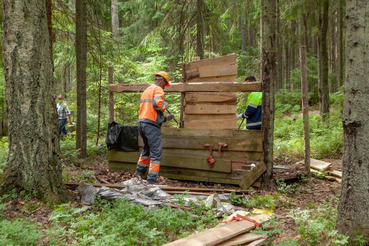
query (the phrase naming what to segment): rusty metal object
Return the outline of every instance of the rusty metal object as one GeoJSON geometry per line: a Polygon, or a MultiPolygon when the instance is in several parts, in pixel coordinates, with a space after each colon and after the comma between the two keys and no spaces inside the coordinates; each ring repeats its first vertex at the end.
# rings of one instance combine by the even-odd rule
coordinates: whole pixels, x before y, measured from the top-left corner
{"type": "Polygon", "coordinates": [[[208,144],[207,144],[202,145],[206,148],[209,148],[210,152],[210,156],[206,159],[209,164],[210,167],[214,167],[213,166],[216,161],[217,160],[212,157],[212,152],[214,145],[208,144]]]}
{"type": "Polygon", "coordinates": [[[222,146],[223,148],[228,147],[228,144],[224,143],[218,142],[218,154],[222,153],[221,152],[222,146]]]}

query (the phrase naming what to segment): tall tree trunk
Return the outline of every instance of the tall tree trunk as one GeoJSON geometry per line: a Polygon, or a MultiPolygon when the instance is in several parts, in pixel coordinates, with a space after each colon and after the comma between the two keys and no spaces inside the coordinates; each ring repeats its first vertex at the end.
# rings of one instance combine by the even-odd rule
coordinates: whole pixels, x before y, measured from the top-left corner
{"type": "Polygon", "coordinates": [[[76,53],[77,75],[77,115],[76,138],[76,148],[80,150],[80,156],[84,158],[87,154],[87,134],[86,130],[87,126],[86,93],[86,78],[87,56],[87,19],[86,0],[76,0],[76,53]]]}
{"type": "Polygon", "coordinates": [[[204,58],[204,20],[203,16],[204,6],[204,0],[197,0],[197,56],[199,56],[201,60],[202,59],[204,58]]]}
{"type": "Polygon", "coordinates": [[[112,35],[113,39],[118,40],[120,36],[119,31],[119,11],[118,4],[119,0],[111,0],[111,9],[112,27],[112,35]]]}
{"type": "Polygon", "coordinates": [[[277,31],[276,38],[276,46],[277,50],[276,53],[277,57],[276,72],[276,82],[275,82],[277,90],[283,88],[283,48],[284,46],[282,40],[281,29],[280,24],[281,20],[280,19],[280,15],[279,0],[277,0],[277,5],[276,11],[277,9],[276,16],[277,31]]]}
{"type": "Polygon", "coordinates": [[[51,42],[48,27],[47,10],[44,0],[3,0],[4,18],[4,47],[6,90],[6,100],[8,116],[9,138],[9,152],[7,164],[0,179],[0,194],[23,191],[28,194],[50,202],[65,202],[67,198],[67,192],[62,180],[62,170],[58,155],[59,151],[58,130],[58,125],[54,93],[56,88],[53,78],[53,67],[50,49],[51,42]]]}
{"type": "Polygon", "coordinates": [[[369,109],[367,105],[369,104],[369,79],[368,75],[369,67],[369,63],[367,51],[369,46],[369,40],[367,34],[369,26],[369,4],[367,0],[358,0],[354,1],[347,1],[346,14],[347,18],[346,45],[347,49],[346,66],[345,97],[343,115],[344,143],[343,168],[343,176],[340,201],[338,207],[337,226],[339,233],[351,236],[363,235],[365,240],[369,241],[369,175],[369,157],[368,153],[369,139],[369,109]]]}
{"type": "Polygon", "coordinates": [[[342,16],[343,18],[342,10],[343,6],[342,5],[342,0],[338,0],[337,20],[337,85],[338,89],[340,88],[343,83],[344,72],[343,59],[343,23],[342,16]]]}
{"type": "Polygon", "coordinates": [[[276,53],[275,55],[276,38],[275,34],[276,28],[276,0],[263,0],[262,31],[262,85],[263,91],[262,112],[262,129],[264,133],[263,150],[264,148],[264,161],[267,167],[267,170],[263,177],[262,189],[273,190],[276,188],[273,178],[273,139],[274,127],[275,97],[275,85],[276,53]]]}
{"type": "Polygon", "coordinates": [[[241,13],[240,22],[241,32],[242,52],[246,52],[247,40],[247,34],[245,20],[245,13],[243,9],[241,7],[241,13]]]}
{"type": "Polygon", "coordinates": [[[319,25],[319,50],[320,68],[321,76],[319,91],[319,102],[320,114],[324,122],[329,116],[329,95],[328,72],[328,67],[327,36],[328,22],[328,18],[329,0],[321,0],[320,3],[321,4],[319,9],[321,13],[320,12],[319,25]]]}

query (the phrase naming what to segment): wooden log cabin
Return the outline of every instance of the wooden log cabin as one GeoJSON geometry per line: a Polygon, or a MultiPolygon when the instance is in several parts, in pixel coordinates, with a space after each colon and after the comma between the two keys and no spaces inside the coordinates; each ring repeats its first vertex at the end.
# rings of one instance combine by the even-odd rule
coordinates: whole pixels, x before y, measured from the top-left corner
{"type": "MultiPolygon", "coordinates": [[[[236,108],[237,92],[261,91],[261,82],[236,82],[237,69],[235,53],[226,56],[184,63],[182,69],[182,83],[171,83],[170,87],[165,88],[165,93],[181,93],[181,112],[179,128],[162,128],[163,148],[163,156],[159,175],[172,179],[232,184],[238,185],[243,181],[244,187],[258,184],[253,182],[264,172],[264,168],[256,170],[249,181],[245,175],[250,172],[250,164],[263,163],[263,131],[237,130],[236,108]],[[210,155],[216,160],[212,166],[207,159],[210,155]],[[210,149],[212,145],[212,155],[210,149]]],[[[113,150],[108,151],[107,156],[109,163],[109,170],[114,171],[122,170],[129,171],[134,171],[143,146],[142,138],[139,138],[139,152],[124,152],[113,150]]],[[[110,122],[114,121],[114,108],[113,93],[127,93],[131,92],[140,93],[150,84],[133,84],[125,85],[112,83],[112,68],[109,68],[110,122]]]]}

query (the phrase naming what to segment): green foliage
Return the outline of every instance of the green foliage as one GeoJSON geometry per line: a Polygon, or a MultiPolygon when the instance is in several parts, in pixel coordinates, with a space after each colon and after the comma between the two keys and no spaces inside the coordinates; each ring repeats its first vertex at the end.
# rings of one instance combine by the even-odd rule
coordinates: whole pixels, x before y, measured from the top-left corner
{"type": "Polygon", "coordinates": [[[279,207],[287,207],[291,204],[291,200],[285,196],[277,193],[272,195],[265,195],[265,196],[254,194],[249,200],[247,197],[243,196],[236,196],[235,193],[231,193],[230,198],[231,203],[238,206],[243,206],[251,210],[251,209],[255,208],[264,209],[268,209],[273,210],[279,207]]]}
{"type": "MultiPolygon", "coordinates": [[[[316,209],[310,210],[302,210],[298,209],[290,211],[287,217],[293,218],[301,237],[299,241],[300,245],[348,245],[350,237],[343,235],[339,234],[335,228],[336,217],[337,215],[337,210],[335,206],[332,206],[332,202],[328,202],[321,205],[316,209]]],[[[360,237],[353,240],[359,245],[359,241],[363,243],[360,237]]]]}
{"type": "Polygon", "coordinates": [[[1,141],[0,142],[0,175],[2,174],[3,170],[6,165],[8,156],[8,137],[2,137],[1,141]]]}
{"type": "Polygon", "coordinates": [[[252,233],[261,234],[265,234],[269,237],[281,233],[282,231],[281,225],[284,223],[278,219],[280,218],[276,217],[278,216],[273,215],[269,220],[265,222],[259,227],[255,229],[252,233]]]}
{"type": "Polygon", "coordinates": [[[68,241],[68,244],[89,245],[162,245],[179,236],[185,236],[192,231],[205,229],[204,222],[208,224],[216,221],[213,215],[206,216],[202,219],[196,221],[193,217],[189,216],[189,211],[184,211],[174,210],[168,207],[147,209],[141,205],[135,205],[127,200],[118,200],[111,203],[99,199],[94,205],[93,209],[83,208],[68,208],[68,205],[61,205],[54,211],[50,217],[54,224],[54,228],[48,232],[50,235],[50,244],[64,244],[68,241]]]}
{"type": "Polygon", "coordinates": [[[8,220],[2,219],[4,220],[0,220],[0,245],[36,245],[42,237],[42,233],[38,230],[37,226],[32,222],[24,220],[8,220]]]}
{"type": "MultiPolygon", "coordinates": [[[[321,159],[322,158],[332,158],[341,156],[343,149],[343,141],[342,116],[340,110],[334,110],[330,114],[330,120],[326,124],[317,113],[309,113],[310,144],[311,148],[311,154],[313,158],[321,159]]],[[[276,114],[275,120],[274,137],[274,153],[277,157],[281,158],[287,155],[294,156],[300,158],[304,157],[304,146],[303,123],[303,119],[301,114],[295,113],[292,116],[280,117],[280,114],[276,114]]]]}

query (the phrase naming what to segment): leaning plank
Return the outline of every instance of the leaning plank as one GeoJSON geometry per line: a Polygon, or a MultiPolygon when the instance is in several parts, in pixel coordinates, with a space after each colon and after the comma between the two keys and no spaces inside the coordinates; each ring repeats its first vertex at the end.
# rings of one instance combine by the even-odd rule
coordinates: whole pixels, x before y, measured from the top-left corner
{"type": "Polygon", "coordinates": [[[209,77],[222,76],[237,75],[237,65],[235,64],[231,64],[233,65],[226,65],[208,66],[204,66],[198,67],[199,75],[200,78],[209,77]]]}
{"type": "MultiPolygon", "coordinates": [[[[172,83],[170,87],[165,87],[165,92],[242,92],[261,91],[261,82],[192,82],[188,83],[172,83]]],[[[152,84],[110,84],[109,87],[109,91],[114,93],[133,92],[139,93],[144,91],[147,87],[152,84]]]]}
{"type": "Polygon", "coordinates": [[[254,223],[247,221],[239,221],[231,223],[225,225],[206,230],[194,235],[181,239],[175,241],[164,245],[169,246],[189,246],[187,245],[196,246],[206,246],[215,245],[222,242],[241,234],[249,231],[255,228],[254,223]]]}
{"type": "Polygon", "coordinates": [[[261,162],[255,166],[243,179],[240,184],[241,188],[245,190],[247,190],[261,175],[265,172],[267,168],[263,161],[261,162]]]}
{"type": "Polygon", "coordinates": [[[256,240],[263,238],[263,235],[250,233],[245,233],[247,234],[242,234],[226,241],[218,244],[215,246],[232,246],[239,245],[255,241],[256,240]]]}

